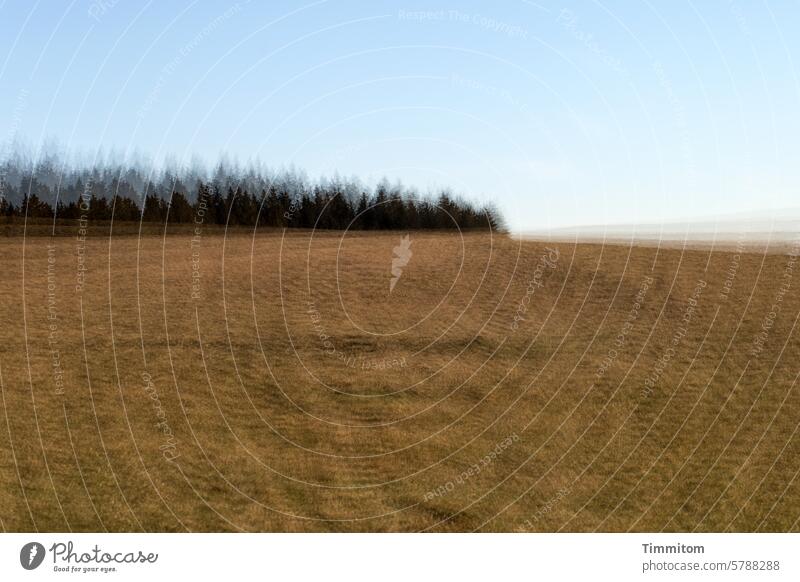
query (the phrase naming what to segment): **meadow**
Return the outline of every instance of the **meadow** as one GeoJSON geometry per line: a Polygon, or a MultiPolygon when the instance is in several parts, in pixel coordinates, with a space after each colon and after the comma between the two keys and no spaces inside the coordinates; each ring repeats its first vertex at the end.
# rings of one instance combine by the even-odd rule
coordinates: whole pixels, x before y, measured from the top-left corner
{"type": "Polygon", "coordinates": [[[797,387],[800,268],[793,247],[765,251],[732,247],[689,248],[517,240],[505,235],[428,231],[350,232],[187,227],[173,231],[78,237],[67,228],[52,238],[41,228],[0,238],[0,528],[9,531],[800,531],[800,400],[797,387]],[[409,236],[404,257],[397,256],[404,234],[409,236]]]}

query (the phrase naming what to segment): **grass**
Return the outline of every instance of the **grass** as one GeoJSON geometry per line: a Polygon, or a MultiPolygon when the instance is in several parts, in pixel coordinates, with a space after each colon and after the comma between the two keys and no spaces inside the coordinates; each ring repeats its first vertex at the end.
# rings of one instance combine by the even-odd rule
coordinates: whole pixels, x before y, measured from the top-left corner
{"type": "Polygon", "coordinates": [[[262,232],[203,230],[193,244],[191,234],[89,237],[84,246],[64,229],[61,237],[12,235],[0,239],[0,525],[4,531],[476,531],[797,531],[800,512],[797,363],[798,270],[788,255],[564,243],[550,245],[479,234],[411,233],[413,255],[389,294],[393,250],[402,233],[262,232]],[[85,280],[78,290],[78,255],[85,257],[85,280]]]}

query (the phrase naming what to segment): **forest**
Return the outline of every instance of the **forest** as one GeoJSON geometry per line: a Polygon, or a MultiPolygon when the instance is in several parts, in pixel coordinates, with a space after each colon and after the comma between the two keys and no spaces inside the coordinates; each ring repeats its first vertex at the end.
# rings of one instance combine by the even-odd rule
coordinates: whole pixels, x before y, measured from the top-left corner
{"type": "Polygon", "coordinates": [[[34,165],[9,162],[0,167],[0,215],[7,218],[165,223],[190,223],[200,220],[213,225],[343,230],[450,229],[506,231],[505,224],[498,210],[491,204],[479,206],[446,190],[422,195],[411,189],[383,180],[370,189],[355,179],[332,178],[312,181],[296,170],[273,172],[253,167],[243,170],[220,163],[211,177],[196,168],[190,171],[163,170],[159,172],[120,164],[69,169],[54,159],[46,159],[34,165]]]}

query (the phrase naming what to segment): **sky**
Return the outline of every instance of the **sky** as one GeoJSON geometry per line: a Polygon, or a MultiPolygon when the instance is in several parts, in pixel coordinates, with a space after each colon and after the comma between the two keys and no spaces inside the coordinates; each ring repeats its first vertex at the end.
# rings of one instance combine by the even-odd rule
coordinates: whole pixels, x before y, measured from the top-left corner
{"type": "Polygon", "coordinates": [[[723,0],[704,2],[559,2],[381,1],[251,2],[87,0],[64,1],[0,0],[0,151],[7,155],[11,143],[54,143],[71,152],[108,151],[187,163],[198,157],[212,164],[222,154],[245,163],[254,159],[276,169],[293,165],[313,176],[356,176],[370,184],[386,176],[422,190],[449,187],[476,201],[496,203],[514,231],[581,225],[653,222],[800,206],[800,74],[800,3],[723,0]]]}

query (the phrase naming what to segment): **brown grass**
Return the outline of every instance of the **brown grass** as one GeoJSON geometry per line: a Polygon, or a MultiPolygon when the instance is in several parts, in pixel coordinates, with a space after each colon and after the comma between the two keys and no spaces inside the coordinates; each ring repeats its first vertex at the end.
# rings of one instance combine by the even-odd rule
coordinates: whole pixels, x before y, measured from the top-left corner
{"type": "Polygon", "coordinates": [[[0,524],[4,530],[215,531],[498,531],[692,531],[798,531],[800,463],[797,318],[800,269],[787,273],[788,255],[558,244],[558,262],[535,273],[546,244],[477,235],[411,233],[413,255],[390,295],[391,253],[401,234],[233,233],[226,237],[206,231],[193,248],[188,235],[92,238],[86,242],[86,283],[76,291],[78,241],[73,237],[0,238],[0,380],[0,524]],[[749,353],[778,295],[780,308],[757,353],[749,353]],[[192,296],[192,248],[199,257],[198,298],[192,296]],[[636,312],[636,296],[647,276],[653,280],[636,312]],[[692,311],[689,302],[700,281],[706,282],[692,311]],[[649,391],[644,381],[658,375],[649,391]]]}

